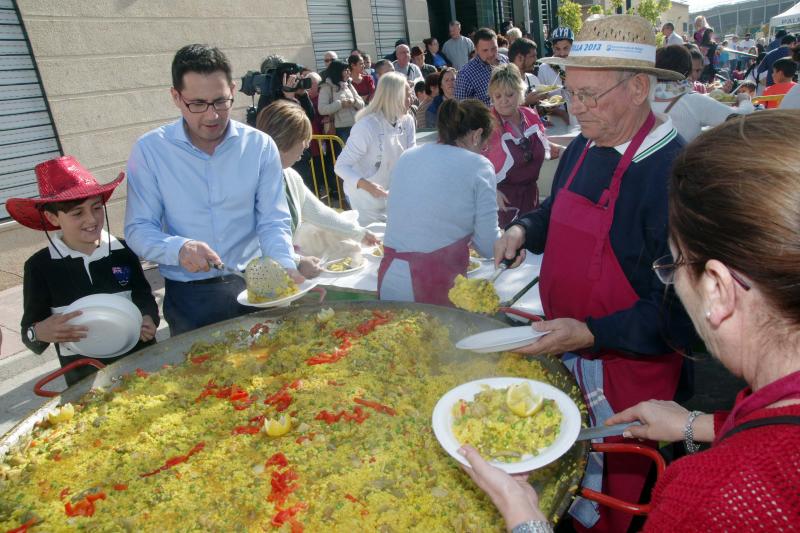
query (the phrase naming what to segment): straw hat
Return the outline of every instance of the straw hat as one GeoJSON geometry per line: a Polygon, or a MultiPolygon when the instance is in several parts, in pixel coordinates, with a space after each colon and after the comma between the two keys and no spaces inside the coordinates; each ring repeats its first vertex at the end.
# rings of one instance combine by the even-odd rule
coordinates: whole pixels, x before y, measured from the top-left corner
{"type": "Polygon", "coordinates": [[[621,70],[637,72],[654,75],[663,80],[681,80],[685,77],[674,71],[655,68],[656,42],[651,24],[642,17],[630,15],[613,15],[587,21],[581,29],[573,43],[570,53],[567,58],[549,57],[541,59],[541,63],[584,68],[621,70]]]}
{"type": "Polygon", "coordinates": [[[6,208],[10,216],[23,225],[32,229],[50,231],[58,229],[47,221],[41,213],[42,208],[47,203],[86,199],[96,196],[102,196],[103,202],[107,202],[116,187],[121,183],[125,176],[124,172],[119,174],[117,178],[111,182],[103,185],[99,184],[93,175],[86,169],[72,156],[64,156],[40,163],[35,168],[39,190],[40,198],[9,198],[6,204],[6,208]]]}

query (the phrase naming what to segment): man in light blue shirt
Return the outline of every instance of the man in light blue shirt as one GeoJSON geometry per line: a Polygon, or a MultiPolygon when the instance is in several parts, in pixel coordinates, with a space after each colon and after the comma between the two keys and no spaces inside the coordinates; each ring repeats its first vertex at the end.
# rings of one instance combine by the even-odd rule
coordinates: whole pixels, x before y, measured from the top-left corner
{"type": "Polygon", "coordinates": [[[282,265],[296,282],[304,281],[295,266],[289,214],[282,177],[280,158],[276,145],[270,137],[230,118],[234,87],[230,64],[220,49],[194,44],[178,50],[172,65],[173,86],[171,92],[174,103],[181,110],[182,118],[145,134],[135,144],[128,162],[128,193],[125,232],[128,245],[140,256],[157,263],[166,280],[164,314],[173,335],[243,314],[252,310],[237,303],[236,296],[245,286],[238,276],[223,276],[209,266],[223,263],[241,271],[253,257],[269,256],[282,265]]]}

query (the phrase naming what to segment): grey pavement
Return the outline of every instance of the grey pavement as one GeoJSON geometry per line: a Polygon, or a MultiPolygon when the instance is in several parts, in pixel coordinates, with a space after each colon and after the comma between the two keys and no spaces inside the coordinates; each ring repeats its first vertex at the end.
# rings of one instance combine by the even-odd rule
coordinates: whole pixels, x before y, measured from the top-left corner
{"type": "MultiPolygon", "coordinates": [[[[2,346],[0,346],[0,436],[4,434],[19,421],[48,400],[37,396],[33,392],[33,386],[38,380],[59,368],[59,362],[52,345],[40,355],[35,354],[26,348],[20,338],[20,324],[23,308],[22,285],[0,291],[0,328],[2,332],[2,346]]],[[[161,313],[163,297],[163,279],[155,268],[145,264],[145,274],[151,285],[161,313]]],[[[169,330],[162,316],[156,340],[161,341],[169,337],[169,330]]],[[[60,391],[66,388],[66,382],[60,377],[46,386],[50,390],[60,391]]]]}

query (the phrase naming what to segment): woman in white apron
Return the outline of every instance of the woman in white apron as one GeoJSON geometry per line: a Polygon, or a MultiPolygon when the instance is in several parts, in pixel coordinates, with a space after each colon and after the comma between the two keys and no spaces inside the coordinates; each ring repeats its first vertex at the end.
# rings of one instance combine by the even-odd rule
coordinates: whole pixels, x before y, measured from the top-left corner
{"type": "Polygon", "coordinates": [[[411,91],[404,77],[395,73],[388,73],[380,78],[376,91],[369,105],[359,112],[347,142],[335,165],[335,173],[342,178],[345,192],[351,207],[359,212],[358,221],[362,227],[372,222],[386,222],[386,203],[391,183],[391,176],[394,166],[402,153],[415,145],[415,126],[413,117],[408,112],[411,101],[411,91]]]}

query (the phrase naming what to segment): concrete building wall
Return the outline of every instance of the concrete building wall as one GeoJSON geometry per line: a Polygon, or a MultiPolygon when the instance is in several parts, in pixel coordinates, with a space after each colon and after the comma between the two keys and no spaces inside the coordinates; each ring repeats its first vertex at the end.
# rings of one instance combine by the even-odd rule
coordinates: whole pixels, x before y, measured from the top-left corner
{"type": "MultiPolygon", "coordinates": [[[[168,93],[171,82],[170,67],[175,51],[185,44],[199,42],[219,46],[232,61],[236,81],[248,70],[257,69],[265,56],[277,52],[290,61],[313,65],[314,57],[306,4],[303,0],[41,0],[17,0],[18,5],[39,69],[52,112],[55,126],[65,153],[76,156],[102,182],[111,181],[124,167],[133,143],[144,133],[179,116],[168,93]]],[[[0,223],[0,289],[20,279],[23,261],[46,242],[43,234],[25,229],[13,222],[0,223]]],[[[351,6],[357,45],[375,56],[370,0],[351,0],[351,6]]],[[[418,43],[429,34],[426,0],[405,0],[411,42],[418,43]]],[[[121,185],[109,205],[112,232],[122,236],[123,229],[125,187],[121,185]]],[[[237,91],[232,117],[243,121],[245,109],[251,104],[251,98],[237,91]]]]}

